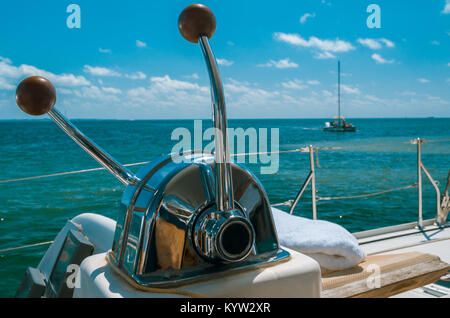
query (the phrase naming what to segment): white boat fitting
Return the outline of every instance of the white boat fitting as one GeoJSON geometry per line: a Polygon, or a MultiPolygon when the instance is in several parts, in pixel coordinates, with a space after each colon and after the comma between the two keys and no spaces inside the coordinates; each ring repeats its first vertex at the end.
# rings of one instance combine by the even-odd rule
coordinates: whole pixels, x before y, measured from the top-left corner
{"type": "MultiPolygon", "coordinates": [[[[416,233],[401,233],[413,229],[390,229],[385,233],[359,233],[359,242],[345,230],[340,232],[354,243],[356,253],[360,251],[359,243],[368,256],[364,261],[364,255],[348,268],[335,268],[322,262],[323,256],[339,258],[332,251],[340,246],[329,246],[309,254],[297,240],[290,246],[281,246],[279,238],[286,233],[278,225],[273,213],[285,213],[272,208],[261,183],[245,166],[230,162],[226,131],[227,125],[224,94],[216,62],[208,40],[215,32],[215,17],[209,9],[202,5],[190,5],[180,14],[178,25],[182,36],[191,42],[200,44],[210,77],[215,133],[215,154],[193,152],[167,155],[144,165],[135,175],[99,147],[53,107],[56,100],[56,92],[52,84],[44,78],[36,76],[25,79],[17,88],[16,99],[20,108],[31,116],[48,113],[58,126],[125,186],[117,221],[95,214],[82,214],[67,222],[47,251],[37,268],[29,268],[17,292],[16,297],[295,297],[322,297],[389,296],[433,282],[449,270],[448,260],[424,253],[403,254],[409,245],[401,242],[400,237],[417,243],[425,231],[423,227],[416,233]],[[402,252],[380,258],[375,255],[393,252],[386,247],[402,252]],[[373,278],[367,270],[378,269],[373,278]]],[[[445,244],[448,228],[444,218],[439,224],[439,241],[428,244],[445,244]]],[[[330,240],[320,240],[331,243],[335,232],[329,232],[330,240]]],[[[311,173],[306,184],[310,181],[314,184],[314,173],[311,173]]],[[[294,223],[301,219],[286,214],[294,223]]],[[[303,188],[294,205],[303,193],[303,188]]]]}

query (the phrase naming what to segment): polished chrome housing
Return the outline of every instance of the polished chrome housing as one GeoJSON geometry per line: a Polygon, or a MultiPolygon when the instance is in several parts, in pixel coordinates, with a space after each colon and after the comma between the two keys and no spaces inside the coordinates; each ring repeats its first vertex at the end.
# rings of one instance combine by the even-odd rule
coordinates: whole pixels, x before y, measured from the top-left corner
{"type": "Polygon", "coordinates": [[[123,197],[115,233],[113,247],[109,257],[112,264],[140,284],[146,286],[173,286],[189,282],[193,280],[209,278],[211,274],[227,274],[235,270],[267,264],[286,258],[289,254],[279,248],[276,232],[268,199],[261,184],[251,172],[241,165],[230,163],[233,183],[232,185],[235,209],[231,212],[224,212],[217,209],[215,193],[215,160],[212,154],[192,153],[179,155],[183,157],[182,163],[175,162],[174,155],[168,155],[160,158],[143,167],[137,174],[142,183],[127,186],[123,197]],[[225,244],[231,244],[233,248],[228,248],[225,244]],[[230,237],[236,235],[231,242],[230,237]]]}
{"type": "Polygon", "coordinates": [[[214,209],[210,212],[204,212],[198,217],[193,230],[193,235],[194,245],[198,253],[203,257],[212,262],[217,261],[227,262],[240,261],[249,255],[253,247],[255,234],[253,227],[244,214],[237,210],[231,213],[219,212],[214,209]]]}

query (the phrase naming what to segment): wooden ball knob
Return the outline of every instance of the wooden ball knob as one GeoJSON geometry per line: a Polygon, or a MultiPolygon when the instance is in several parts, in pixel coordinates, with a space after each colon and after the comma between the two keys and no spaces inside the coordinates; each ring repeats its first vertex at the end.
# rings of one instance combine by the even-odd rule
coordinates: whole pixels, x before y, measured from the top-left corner
{"type": "Polygon", "coordinates": [[[54,105],[56,101],[56,92],[54,87],[50,81],[45,78],[38,76],[33,76],[25,79],[18,85],[16,92],[16,103],[21,109],[21,110],[30,115],[39,116],[48,113],[54,105]]]}
{"type": "Polygon", "coordinates": [[[198,38],[203,35],[205,35],[209,38],[211,38],[215,31],[216,27],[216,22],[215,17],[211,10],[207,7],[201,4],[194,4],[185,8],[181,13],[178,20],[178,27],[181,34],[185,39],[193,43],[198,43],[198,38]]]}

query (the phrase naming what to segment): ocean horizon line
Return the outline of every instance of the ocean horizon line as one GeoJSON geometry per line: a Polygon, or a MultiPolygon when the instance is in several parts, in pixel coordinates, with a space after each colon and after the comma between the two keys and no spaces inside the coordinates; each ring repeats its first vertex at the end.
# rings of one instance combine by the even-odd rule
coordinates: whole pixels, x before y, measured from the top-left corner
{"type": "MultiPolygon", "coordinates": [[[[70,120],[77,121],[182,121],[205,120],[211,120],[211,118],[159,118],[137,119],[130,119],[122,118],[124,119],[110,118],[70,118],[70,120]]],[[[235,120],[329,120],[333,117],[317,117],[313,118],[305,117],[300,118],[284,117],[264,117],[258,118],[235,117],[227,119],[232,121],[235,120]]],[[[428,117],[346,117],[347,119],[356,120],[371,120],[375,119],[378,120],[383,119],[387,120],[396,119],[396,120],[401,119],[450,119],[449,117],[426,116],[428,117]]],[[[31,122],[29,121],[38,122],[49,122],[53,121],[49,118],[13,118],[11,119],[0,119],[0,122],[24,122],[22,121],[31,122]]]]}

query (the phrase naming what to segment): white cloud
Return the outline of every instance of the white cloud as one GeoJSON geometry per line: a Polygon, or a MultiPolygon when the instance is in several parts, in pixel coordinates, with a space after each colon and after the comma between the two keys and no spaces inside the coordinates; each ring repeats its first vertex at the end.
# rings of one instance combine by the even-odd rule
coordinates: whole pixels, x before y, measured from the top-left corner
{"type": "Polygon", "coordinates": [[[285,82],[282,82],[281,84],[284,88],[291,89],[300,90],[308,88],[308,86],[303,84],[302,80],[294,79],[293,80],[285,82]]]}
{"type": "Polygon", "coordinates": [[[15,86],[7,82],[6,79],[0,77],[0,90],[14,90],[15,88],[15,86]]]}
{"type": "Polygon", "coordinates": [[[302,15],[300,19],[300,23],[303,24],[307,21],[308,18],[315,18],[316,14],[315,16],[315,13],[306,13],[302,15]]]}
{"type": "Polygon", "coordinates": [[[424,83],[428,83],[431,81],[428,79],[424,78],[420,78],[417,80],[421,83],[426,84],[424,83]]]}
{"type": "Polygon", "coordinates": [[[347,52],[355,49],[351,43],[338,39],[334,40],[323,40],[316,37],[312,36],[307,40],[303,39],[300,35],[296,34],[289,34],[278,32],[274,33],[274,38],[279,41],[280,41],[294,45],[299,46],[310,48],[315,48],[321,50],[321,51],[338,53],[339,52],[347,52]]]}
{"type": "Polygon", "coordinates": [[[94,76],[106,76],[117,77],[121,76],[121,74],[111,69],[102,67],[97,67],[86,65],[85,65],[83,69],[84,72],[90,74],[94,76]]]}
{"type": "Polygon", "coordinates": [[[341,89],[344,93],[351,94],[359,94],[361,93],[359,89],[355,87],[353,87],[343,84],[341,84],[341,89]]]}
{"type": "Polygon", "coordinates": [[[329,59],[336,58],[335,55],[334,55],[329,52],[321,52],[317,53],[314,57],[314,58],[319,59],[329,59]]]}
{"type": "Polygon", "coordinates": [[[146,47],[147,47],[147,44],[145,42],[138,40],[136,40],[136,46],[141,48],[146,47]]]}
{"type": "Polygon", "coordinates": [[[59,88],[58,91],[58,93],[65,94],[72,94],[74,93],[72,89],[63,88],[59,88]]]}
{"type": "Polygon", "coordinates": [[[395,44],[391,41],[387,39],[383,38],[379,39],[379,41],[383,42],[387,47],[391,48],[395,46],[395,44]]]}
{"type": "Polygon", "coordinates": [[[125,74],[125,77],[128,78],[135,80],[137,79],[142,80],[142,79],[146,79],[147,76],[142,72],[141,71],[137,71],[137,72],[130,74],[125,74]]]}
{"type": "Polygon", "coordinates": [[[364,46],[369,48],[373,50],[377,50],[382,48],[384,43],[385,47],[391,48],[395,46],[395,44],[391,41],[385,38],[376,39],[370,38],[360,38],[356,40],[358,41],[357,42],[364,46]]]}
{"type": "Polygon", "coordinates": [[[100,48],[98,49],[100,53],[110,53],[113,52],[109,49],[104,49],[100,48]]]}
{"type": "Polygon", "coordinates": [[[228,104],[233,107],[240,106],[268,105],[277,102],[280,95],[278,91],[270,91],[259,88],[254,84],[239,81],[229,78],[224,85],[225,94],[227,94],[228,104]]]}
{"type": "Polygon", "coordinates": [[[102,87],[102,90],[105,92],[113,94],[121,94],[122,92],[121,90],[116,88],[110,87],[102,87]]]}
{"type": "Polygon", "coordinates": [[[275,67],[280,69],[291,68],[297,68],[298,66],[298,64],[289,60],[289,58],[285,58],[287,59],[282,59],[278,61],[272,60],[264,64],[259,64],[256,66],[261,67],[275,67]]]}
{"type": "Polygon", "coordinates": [[[383,48],[380,42],[374,39],[368,39],[370,38],[364,39],[359,38],[357,41],[362,45],[374,50],[383,48]]]}
{"type": "Polygon", "coordinates": [[[333,95],[333,93],[327,90],[322,90],[323,95],[325,95],[327,97],[332,97],[333,95]]]}
{"type": "Polygon", "coordinates": [[[182,76],[185,78],[192,79],[197,79],[195,80],[199,79],[199,75],[196,73],[192,73],[194,74],[182,76]]]}
{"type": "Polygon", "coordinates": [[[12,62],[9,58],[5,58],[0,56],[0,62],[2,62],[6,64],[12,64],[12,62]]]}
{"type": "Polygon", "coordinates": [[[198,107],[200,105],[206,105],[209,101],[209,91],[208,87],[200,86],[196,83],[192,83],[187,81],[182,81],[173,79],[168,75],[158,77],[156,76],[150,78],[150,85],[147,87],[140,87],[131,89],[127,91],[127,95],[134,103],[145,104],[152,103],[159,106],[163,106],[186,105],[198,107]]]}
{"type": "Polygon", "coordinates": [[[365,99],[371,102],[381,104],[385,102],[384,100],[374,95],[372,95],[368,94],[364,96],[365,99]]]}
{"type": "Polygon", "coordinates": [[[225,92],[243,92],[248,91],[251,84],[248,82],[239,81],[232,78],[227,78],[225,85],[224,83],[225,92]]]}
{"type": "Polygon", "coordinates": [[[435,40],[434,40],[430,42],[430,44],[438,46],[439,44],[440,46],[440,42],[435,40]]]}
{"type": "Polygon", "coordinates": [[[234,64],[234,63],[235,62],[230,60],[217,58],[217,60],[216,58],[218,64],[222,66],[230,66],[234,64]]]}
{"type": "Polygon", "coordinates": [[[110,102],[118,102],[121,100],[116,96],[115,95],[116,93],[111,94],[114,89],[110,88],[100,88],[97,86],[92,85],[92,86],[81,87],[81,88],[72,91],[75,96],[81,98],[89,99],[93,99],[110,102]]]}
{"type": "Polygon", "coordinates": [[[371,58],[377,62],[377,63],[382,64],[390,64],[394,63],[394,60],[387,60],[383,58],[378,54],[374,53],[375,54],[372,54],[371,58]]]}
{"type": "Polygon", "coordinates": [[[321,83],[317,80],[309,80],[306,82],[310,85],[318,85],[321,83]]]}
{"type": "Polygon", "coordinates": [[[446,0],[446,2],[443,10],[442,11],[443,14],[450,14],[450,0],[446,0]]]}
{"type": "Polygon", "coordinates": [[[316,37],[312,36],[307,40],[303,38],[298,34],[290,34],[277,32],[273,34],[275,40],[287,43],[292,45],[315,49],[320,51],[315,54],[314,58],[319,59],[326,59],[335,58],[334,53],[348,52],[356,48],[349,42],[337,39],[333,40],[325,39],[320,39],[316,37]]]}
{"type": "Polygon", "coordinates": [[[195,90],[202,89],[197,83],[193,83],[185,81],[181,81],[173,79],[171,79],[169,75],[166,75],[162,77],[151,77],[150,80],[156,86],[164,90],[178,89],[185,90],[195,90]]]}
{"type": "Polygon", "coordinates": [[[17,79],[22,77],[31,76],[42,76],[46,78],[51,81],[54,85],[61,86],[77,86],[90,85],[90,82],[86,78],[82,76],[78,76],[71,74],[55,74],[51,72],[40,69],[34,66],[30,65],[23,64],[17,67],[13,65],[11,60],[7,58],[0,57],[0,78],[1,84],[0,84],[3,89],[12,89],[12,84],[7,82],[6,78],[17,79]]]}
{"type": "Polygon", "coordinates": [[[439,96],[433,96],[428,94],[426,95],[425,95],[427,100],[435,103],[440,104],[446,105],[450,104],[450,101],[443,99],[439,96]]]}
{"type": "Polygon", "coordinates": [[[85,77],[81,76],[76,76],[72,74],[59,74],[59,75],[39,69],[33,66],[27,65],[22,65],[18,68],[23,74],[28,76],[37,75],[42,76],[53,82],[54,85],[69,86],[76,86],[89,85],[90,83],[85,77]]]}

